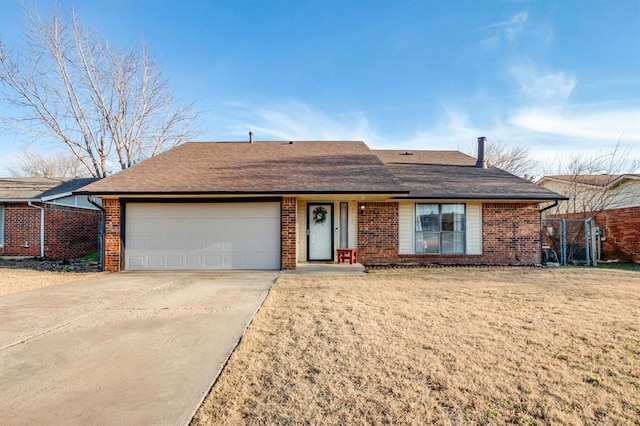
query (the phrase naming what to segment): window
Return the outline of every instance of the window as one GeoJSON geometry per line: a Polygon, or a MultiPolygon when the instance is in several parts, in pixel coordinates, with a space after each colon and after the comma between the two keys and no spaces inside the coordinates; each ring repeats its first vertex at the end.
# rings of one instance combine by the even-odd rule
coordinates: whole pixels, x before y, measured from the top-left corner
{"type": "Polygon", "coordinates": [[[3,246],[4,244],[4,206],[0,204],[0,246],[3,246]]]}
{"type": "Polygon", "coordinates": [[[465,254],[465,204],[416,204],[415,221],[415,253],[441,254],[465,254]]]}

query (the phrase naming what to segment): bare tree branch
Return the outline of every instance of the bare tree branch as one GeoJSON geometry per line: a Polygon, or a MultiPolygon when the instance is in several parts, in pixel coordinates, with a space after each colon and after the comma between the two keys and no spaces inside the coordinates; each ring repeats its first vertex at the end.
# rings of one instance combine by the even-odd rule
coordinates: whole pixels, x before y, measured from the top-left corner
{"type": "Polygon", "coordinates": [[[26,43],[20,47],[17,54],[11,54],[0,39],[0,93],[16,112],[16,116],[1,118],[16,129],[29,132],[38,138],[63,144],[92,176],[102,178],[116,169],[123,169],[183,142],[190,137],[189,126],[196,117],[192,105],[176,106],[175,97],[160,69],[151,59],[145,47],[125,52],[112,50],[105,39],[82,27],[76,14],[65,17],[55,8],[49,20],[43,20],[27,9],[29,24],[25,29],[26,43]]]}
{"type": "Polygon", "coordinates": [[[623,207],[637,204],[637,195],[630,187],[619,181],[624,174],[632,174],[640,165],[640,159],[631,157],[631,148],[623,149],[621,137],[612,152],[589,155],[583,152],[576,153],[564,164],[556,165],[554,170],[549,167],[544,171],[542,175],[555,180],[544,183],[546,187],[567,196],[570,200],[561,202],[557,207],[548,211],[549,214],[581,214],[585,217],[604,210],[623,207]]]}
{"type": "Polygon", "coordinates": [[[18,156],[17,160],[9,170],[13,176],[37,177],[55,178],[78,177],[88,177],[89,173],[84,166],[73,154],[58,152],[46,156],[38,152],[32,152],[24,150],[18,156]]]}
{"type": "MultiPolygon", "coordinates": [[[[536,168],[536,162],[531,156],[529,152],[529,148],[518,144],[510,146],[504,143],[498,142],[488,141],[486,147],[485,156],[486,160],[490,165],[509,172],[515,175],[531,179],[530,173],[536,168]]],[[[477,144],[473,149],[468,151],[469,155],[477,156],[477,144]]]]}

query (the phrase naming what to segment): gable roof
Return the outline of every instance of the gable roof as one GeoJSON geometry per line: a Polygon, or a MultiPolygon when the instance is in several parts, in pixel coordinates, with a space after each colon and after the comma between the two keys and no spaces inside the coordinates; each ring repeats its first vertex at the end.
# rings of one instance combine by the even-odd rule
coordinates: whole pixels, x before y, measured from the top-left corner
{"type": "Polygon", "coordinates": [[[538,182],[538,184],[542,184],[546,180],[552,180],[569,183],[577,183],[602,189],[612,187],[628,180],[640,180],[640,174],[597,174],[595,175],[551,175],[543,176],[538,182]]]}
{"type": "Polygon", "coordinates": [[[0,201],[6,201],[10,200],[15,201],[32,201],[39,200],[43,198],[54,198],[58,195],[62,196],[67,195],[76,190],[94,181],[94,178],[51,178],[29,177],[4,177],[0,179],[0,201]]]}
{"type": "Polygon", "coordinates": [[[457,151],[409,151],[412,155],[408,155],[403,151],[373,150],[385,162],[387,166],[403,183],[410,191],[408,198],[431,199],[473,199],[514,200],[559,200],[567,198],[561,195],[495,167],[483,168],[474,167],[477,159],[457,151]]]}
{"type": "Polygon", "coordinates": [[[196,142],[186,143],[147,160],[125,170],[93,183],[77,192],[97,195],[174,194],[270,194],[337,193],[404,194],[408,192],[375,154],[362,142],[334,141],[290,142],[196,142]]]}

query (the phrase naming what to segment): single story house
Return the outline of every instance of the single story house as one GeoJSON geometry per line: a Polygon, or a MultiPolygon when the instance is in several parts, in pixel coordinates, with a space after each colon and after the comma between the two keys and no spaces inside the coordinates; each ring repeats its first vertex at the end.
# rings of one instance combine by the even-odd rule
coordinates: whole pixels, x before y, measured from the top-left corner
{"type": "Polygon", "coordinates": [[[566,196],[567,200],[560,202],[557,207],[551,208],[545,212],[546,216],[552,218],[580,219],[593,218],[601,231],[603,259],[625,258],[640,261],[640,174],[599,174],[597,175],[550,175],[542,177],[537,183],[543,187],[566,196]]]}
{"type": "Polygon", "coordinates": [[[403,151],[371,150],[364,142],[328,141],[250,142],[197,142],[184,144],[80,189],[76,194],[101,198],[105,214],[105,270],[216,269],[295,269],[299,262],[334,262],[337,248],[357,248],[359,261],[365,265],[410,263],[524,265],[540,264],[540,204],[564,197],[499,169],[487,166],[485,161],[452,151],[403,151]]]}
{"type": "Polygon", "coordinates": [[[0,257],[40,257],[53,260],[70,259],[96,252],[97,248],[99,224],[101,216],[100,209],[89,203],[86,196],[75,195],[71,193],[95,180],[90,178],[31,178],[12,177],[0,179],[0,257]]]}

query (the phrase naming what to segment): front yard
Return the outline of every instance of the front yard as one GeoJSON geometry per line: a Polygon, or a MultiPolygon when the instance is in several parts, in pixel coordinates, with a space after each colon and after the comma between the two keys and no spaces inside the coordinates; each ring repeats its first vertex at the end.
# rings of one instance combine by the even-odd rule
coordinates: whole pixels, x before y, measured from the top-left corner
{"type": "Polygon", "coordinates": [[[74,261],[68,264],[61,264],[58,262],[52,262],[33,260],[6,260],[0,259],[0,296],[47,287],[86,278],[93,276],[98,275],[97,268],[86,264],[88,262],[78,261],[74,261]]]}
{"type": "Polygon", "coordinates": [[[640,276],[639,272],[568,268],[548,269],[452,268],[386,271],[359,276],[313,276],[283,275],[272,290],[213,389],[194,417],[193,424],[614,424],[638,424],[640,420],[640,276]]]}

